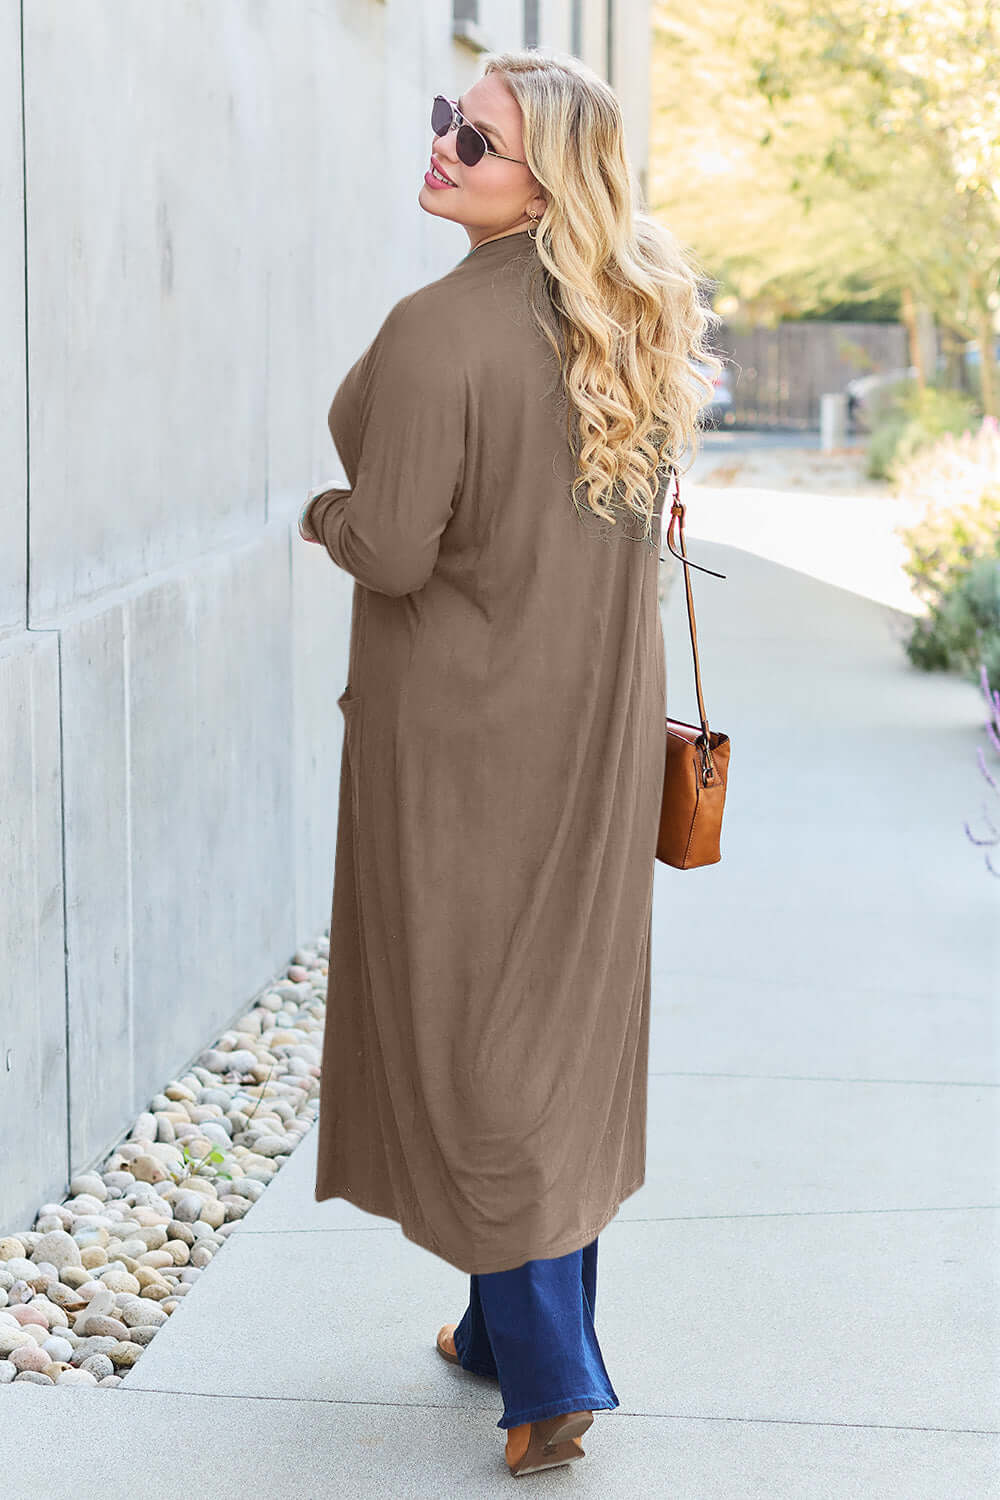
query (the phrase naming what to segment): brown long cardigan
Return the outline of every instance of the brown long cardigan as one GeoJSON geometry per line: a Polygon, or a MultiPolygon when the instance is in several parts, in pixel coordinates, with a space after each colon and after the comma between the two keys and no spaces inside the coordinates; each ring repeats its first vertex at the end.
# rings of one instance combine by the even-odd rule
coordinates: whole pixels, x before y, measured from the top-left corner
{"type": "Polygon", "coordinates": [[[621,520],[613,530],[570,497],[574,473],[558,361],[528,311],[528,275],[539,270],[534,242],[524,231],[477,246],[448,273],[399,301],[335,394],[328,424],[352,488],[326,491],[310,505],[305,522],[355,581],[347,685],[338,701],[344,716],[315,1199],[343,1197],[363,1210],[398,1221],[404,1235],[465,1272],[488,1273],[567,1253],[591,1241],[644,1181],[650,988],[651,897],[664,750],[666,677],[657,583],[660,494],[652,544],[621,520]]]}

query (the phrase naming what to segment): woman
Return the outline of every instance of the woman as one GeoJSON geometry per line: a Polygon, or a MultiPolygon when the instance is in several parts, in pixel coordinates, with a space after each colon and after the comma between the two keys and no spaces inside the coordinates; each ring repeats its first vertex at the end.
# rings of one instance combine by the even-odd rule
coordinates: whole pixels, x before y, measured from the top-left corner
{"type": "Polygon", "coordinates": [[[355,578],[342,757],[315,1199],[338,1197],[399,1223],[404,1235],[470,1275],[470,1302],[460,1322],[442,1327],[436,1345],[447,1360],[500,1383],[508,1468],[518,1474],[579,1459],[593,1411],[619,1405],[594,1332],[597,1234],[644,1181],[652,884],[665,743],[665,670],[657,584],[665,468],[690,445],[709,382],[693,373],[709,321],[692,271],[666,232],[634,210],[619,105],[607,83],[575,59],[534,51],[494,54],[460,101],[434,101],[432,151],[418,201],[425,212],[465,227],[472,248],[449,273],[399,300],[336,393],[328,423],[351,487],[329,489],[306,502],[299,529],[355,578]]]}

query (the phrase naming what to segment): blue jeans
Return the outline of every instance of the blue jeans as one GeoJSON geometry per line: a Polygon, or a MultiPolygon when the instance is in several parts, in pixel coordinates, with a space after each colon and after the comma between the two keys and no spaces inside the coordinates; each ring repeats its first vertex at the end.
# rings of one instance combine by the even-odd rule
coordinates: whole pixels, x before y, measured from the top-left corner
{"type": "Polygon", "coordinates": [[[597,1238],[587,1246],[558,1258],[529,1260],[515,1269],[470,1276],[470,1304],[454,1332],[455,1348],[463,1368],[499,1381],[505,1412],[496,1425],[503,1429],[569,1411],[612,1409],[620,1404],[605,1367],[594,1325],[596,1296],[597,1238]]]}

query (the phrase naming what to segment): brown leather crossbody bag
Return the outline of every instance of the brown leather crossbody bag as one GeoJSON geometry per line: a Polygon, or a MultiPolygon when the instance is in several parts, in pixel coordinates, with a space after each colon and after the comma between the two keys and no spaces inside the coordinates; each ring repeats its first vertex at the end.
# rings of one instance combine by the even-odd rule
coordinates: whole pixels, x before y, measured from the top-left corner
{"type": "Polygon", "coordinates": [[[698,655],[693,599],[689,570],[693,566],[721,578],[727,576],[687,560],[684,538],[685,507],[680,499],[679,480],[674,472],[674,492],[667,535],[667,547],[683,563],[688,617],[693,657],[700,726],[666,717],[666,753],[656,858],[678,869],[688,869],[721,861],[720,839],[731,746],[729,735],[709,728],[703,698],[698,655]],[[681,550],[677,552],[670,539],[677,524],[681,550]]]}

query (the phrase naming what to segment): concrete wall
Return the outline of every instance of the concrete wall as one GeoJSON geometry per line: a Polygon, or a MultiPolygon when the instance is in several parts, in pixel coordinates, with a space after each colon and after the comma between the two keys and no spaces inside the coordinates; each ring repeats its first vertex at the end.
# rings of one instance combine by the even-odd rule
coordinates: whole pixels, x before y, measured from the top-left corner
{"type": "MultiPolygon", "coordinates": [[[[337,472],[325,418],[333,391],[396,299],[451,267],[468,247],[464,231],[434,222],[417,205],[435,91],[461,92],[481,74],[478,50],[522,45],[522,0],[481,0],[476,26],[456,40],[450,0],[207,0],[182,6],[110,0],[0,0],[0,952],[0,1232],[28,1225],[41,1201],[62,1195],[69,1176],[100,1158],[156,1090],[217,1032],[330,916],[341,727],[335,701],[345,679],[352,579],[296,537],[296,514],[308,490],[337,472]]],[[[630,152],[645,183],[649,7],[638,0],[584,0],[584,58],[603,72],[610,25],[616,84],[627,110],[630,152]]],[[[573,0],[542,0],[539,45],[568,50],[573,0]]]]}

